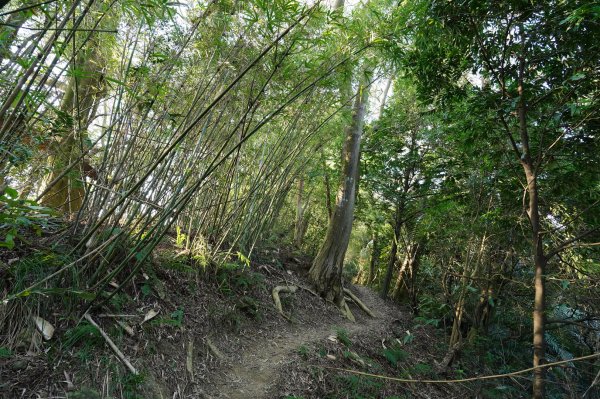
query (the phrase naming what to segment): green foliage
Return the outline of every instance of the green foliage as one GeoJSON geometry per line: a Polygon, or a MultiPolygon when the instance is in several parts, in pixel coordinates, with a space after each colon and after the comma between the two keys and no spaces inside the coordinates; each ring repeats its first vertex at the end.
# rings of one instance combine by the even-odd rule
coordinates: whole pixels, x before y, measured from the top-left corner
{"type": "Polygon", "coordinates": [[[119,311],[123,309],[127,303],[131,302],[131,298],[127,293],[123,292],[119,292],[111,297],[110,301],[109,301],[111,306],[115,309],[119,311]]]}
{"type": "Polygon", "coordinates": [[[146,376],[142,373],[136,375],[129,373],[127,373],[122,375],[120,382],[122,389],[124,399],[144,399],[144,396],[140,393],[142,385],[146,379],[146,376]]]}
{"type": "Polygon", "coordinates": [[[72,392],[68,393],[67,395],[67,399],[101,399],[102,395],[96,391],[90,388],[84,387],[72,392]]]}
{"type": "Polygon", "coordinates": [[[304,360],[306,360],[308,359],[309,351],[308,347],[304,346],[306,345],[302,345],[298,348],[297,352],[300,357],[304,360]]]}
{"type": "Polygon", "coordinates": [[[337,330],[336,328],[336,336],[339,341],[340,342],[345,346],[349,348],[352,344],[351,340],[350,340],[348,335],[348,331],[342,328],[338,328],[337,330]]]}
{"type": "Polygon", "coordinates": [[[83,349],[89,349],[103,344],[103,339],[98,329],[87,322],[83,321],[77,325],[65,331],[62,343],[64,349],[68,350],[82,344],[83,349]]]}
{"type": "Polygon", "coordinates": [[[152,287],[147,283],[145,283],[141,286],[140,291],[141,293],[143,298],[147,297],[147,296],[151,295],[152,291],[152,287]]]}
{"type": "Polygon", "coordinates": [[[402,361],[406,359],[408,355],[406,351],[405,351],[397,345],[393,346],[382,350],[382,354],[386,359],[393,367],[397,367],[398,362],[402,361]]]}
{"type": "Polygon", "coordinates": [[[410,369],[412,373],[422,377],[431,377],[435,376],[435,374],[432,367],[428,364],[424,363],[418,363],[413,366],[410,369]]]}
{"type": "MultiPolygon", "coordinates": [[[[48,251],[37,251],[23,257],[9,267],[9,271],[11,279],[11,284],[12,292],[16,293],[24,290],[36,282],[46,277],[66,264],[70,263],[73,260],[68,256],[56,251],[46,250],[48,251]]],[[[76,297],[86,299],[90,296],[85,292],[73,289],[54,287],[48,288],[37,288],[31,291],[24,291],[20,296],[25,297],[34,294],[54,294],[64,296],[65,299],[76,297]]],[[[73,277],[73,282],[77,281],[78,277],[74,272],[73,277]]]]}
{"type": "Polygon", "coordinates": [[[0,347],[0,359],[6,359],[11,357],[13,353],[12,352],[9,348],[5,347],[0,347]]]}
{"type": "Polygon", "coordinates": [[[167,326],[178,327],[176,328],[182,327],[183,323],[184,316],[184,312],[183,308],[179,308],[171,313],[169,318],[158,317],[150,321],[150,325],[155,326],[167,326]]]}
{"type": "Polygon", "coordinates": [[[188,239],[188,238],[186,234],[182,232],[180,226],[176,226],[176,238],[175,243],[176,247],[180,248],[184,247],[188,239]]]}
{"type": "Polygon", "coordinates": [[[239,310],[243,313],[249,317],[253,319],[260,320],[262,319],[262,313],[260,305],[260,302],[256,299],[249,296],[242,296],[237,300],[236,305],[239,310]]]}
{"type": "Polygon", "coordinates": [[[244,266],[240,265],[237,263],[225,263],[218,267],[216,276],[219,289],[223,294],[230,295],[243,294],[255,289],[264,289],[265,287],[263,275],[249,270],[244,266]]]}
{"type": "Polygon", "coordinates": [[[408,331],[407,331],[404,336],[402,341],[404,345],[408,345],[408,344],[412,343],[415,338],[415,336],[411,333],[408,331]]]}
{"type": "Polygon", "coordinates": [[[170,314],[171,318],[177,322],[178,326],[181,326],[183,320],[184,312],[182,308],[178,308],[177,310],[170,314]]]}
{"type": "Polygon", "coordinates": [[[161,259],[161,266],[167,269],[176,271],[181,273],[188,274],[194,274],[198,270],[191,265],[184,259],[178,259],[172,258],[170,259],[161,259]]]}
{"type": "Polygon", "coordinates": [[[35,201],[20,199],[18,193],[15,189],[5,186],[0,195],[0,241],[0,247],[11,249],[15,248],[15,240],[18,239],[27,243],[27,240],[23,234],[29,230],[33,231],[37,236],[41,235],[44,228],[47,228],[50,222],[50,218],[55,215],[55,212],[48,208],[38,205],[35,201]]]}
{"type": "MultiPolygon", "coordinates": [[[[62,18],[66,3],[40,4],[25,13],[5,15],[6,22],[22,14],[27,29],[0,29],[2,67],[0,71],[2,180],[10,183],[0,197],[1,290],[15,294],[71,263],[57,278],[19,296],[10,306],[55,306],[41,294],[66,302],[90,301],[99,282],[126,281],[139,273],[141,264],[164,235],[175,232],[174,246],[191,250],[187,257],[176,257],[171,248],[158,261],[163,269],[212,278],[225,298],[215,311],[224,326],[239,329],[245,319],[263,317],[256,291],[266,289],[262,274],[252,272],[250,257],[269,246],[269,262],[283,268],[279,250],[292,236],[299,194],[309,222],[302,252],[317,252],[329,221],[327,202],[334,202],[342,164],[339,155],[350,118],[345,90],[364,77],[358,71],[374,70],[373,94],[389,76],[393,88],[380,115],[371,108],[363,136],[356,213],[342,277],[364,283],[373,257],[375,285],[380,286],[391,259],[393,282],[410,247],[419,244],[419,256],[409,277],[403,280],[417,327],[444,333],[454,324],[457,308],[464,312],[459,330],[466,341],[459,370],[510,371],[530,365],[532,279],[530,221],[527,215],[522,162],[533,158],[539,188],[543,251],[563,250],[547,259],[547,315],[570,322],[600,314],[597,288],[600,266],[598,240],[600,183],[598,100],[599,8],[595,2],[573,1],[362,1],[341,13],[321,4],[311,8],[301,0],[265,0],[182,3],[159,0],[119,2],[92,2],[87,15],[78,5],[74,15],[84,18],[78,34],[69,29],[45,33],[48,54],[40,57],[28,29],[46,29],[46,21],[62,18]],[[52,241],[68,246],[74,256],[39,248],[36,237],[53,230],[53,212],[17,194],[41,192],[49,178],[63,171],[71,195],[85,192],[84,206],[63,210],[72,223],[52,241]],[[99,176],[82,176],[85,168],[92,166],[99,176]],[[305,179],[303,194],[294,189],[299,178],[305,179]],[[214,261],[215,254],[227,254],[223,262],[214,261]],[[398,254],[390,254],[393,242],[399,244],[398,254]]],[[[548,359],[587,354],[587,337],[570,323],[546,334],[548,359]]],[[[564,386],[592,384],[579,373],[568,374],[551,369],[552,395],[560,396],[564,386]]],[[[83,332],[68,332],[66,347],[77,346],[82,360],[93,357],[83,332]]],[[[344,381],[349,396],[375,397],[363,380],[344,381]]],[[[151,323],[182,327],[185,311],[179,309],[151,323]]],[[[394,367],[406,354],[396,346],[379,353],[394,367]]],[[[160,281],[155,275],[141,286],[141,298],[149,297],[160,281]]],[[[487,396],[519,396],[507,385],[488,389],[487,396]]],[[[108,305],[119,311],[132,299],[118,292],[108,305]]],[[[336,336],[347,349],[353,344],[344,330],[336,336]]],[[[415,366],[417,375],[431,373],[424,364],[415,366]]],[[[407,345],[416,337],[408,331],[401,340],[407,345]]],[[[78,19],[67,19],[67,29],[78,19]]]]}
{"type": "Polygon", "coordinates": [[[317,349],[317,352],[320,357],[325,357],[327,354],[327,349],[325,347],[321,346],[320,345],[317,349]]]}
{"type": "Polygon", "coordinates": [[[376,398],[383,386],[383,382],[380,380],[375,378],[358,375],[345,375],[341,376],[336,376],[336,385],[338,385],[338,392],[343,397],[350,399],[367,399],[376,398]]]}

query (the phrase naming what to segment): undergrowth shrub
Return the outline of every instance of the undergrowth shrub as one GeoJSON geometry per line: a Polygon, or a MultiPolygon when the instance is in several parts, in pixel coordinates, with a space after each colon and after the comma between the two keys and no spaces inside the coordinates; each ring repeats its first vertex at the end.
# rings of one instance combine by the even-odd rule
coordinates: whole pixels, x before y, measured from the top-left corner
{"type": "Polygon", "coordinates": [[[231,296],[239,294],[243,294],[256,289],[261,290],[266,288],[264,277],[262,274],[249,270],[246,266],[231,262],[229,263],[225,263],[218,267],[216,275],[216,281],[221,292],[226,295],[231,296]]]}
{"type": "MultiPolygon", "coordinates": [[[[8,267],[8,275],[4,282],[9,290],[10,293],[15,294],[22,291],[51,274],[66,264],[70,263],[72,258],[64,254],[48,250],[31,252],[8,267]]],[[[62,294],[66,292],[58,289],[57,285],[46,285],[45,288],[37,288],[31,291],[23,293],[23,296],[42,293],[46,294],[57,293],[62,294]]],[[[71,278],[70,282],[79,283],[79,275],[72,271],[66,276],[71,278]]],[[[78,293],[73,288],[69,292],[78,293]]]]}
{"type": "Polygon", "coordinates": [[[337,392],[336,396],[327,396],[331,399],[336,399],[340,397],[351,399],[355,399],[376,398],[383,387],[383,381],[370,377],[358,375],[343,375],[335,377],[335,382],[337,386],[337,392]]]}
{"type": "Polygon", "coordinates": [[[8,187],[4,187],[0,189],[0,248],[14,249],[16,245],[16,240],[27,244],[30,240],[25,236],[32,231],[36,236],[41,236],[43,229],[47,229],[51,223],[56,223],[51,217],[56,216],[56,212],[46,207],[41,206],[34,201],[25,199],[20,199],[18,193],[15,189],[8,187]]]}
{"type": "Polygon", "coordinates": [[[81,344],[82,347],[87,348],[102,345],[103,343],[103,339],[98,329],[86,321],[82,321],[81,323],[65,331],[62,340],[62,348],[65,350],[69,350],[81,344]]]}
{"type": "Polygon", "coordinates": [[[388,348],[382,350],[382,354],[386,359],[393,367],[397,367],[399,362],[404,360],[408,357],[408,353],[402,349],[399,345],[395,345],[388,348]]]}
{"type": "Polygon", "coordinates": [[[339,329],[336,329],[336,334],[337,338],[344,346],[349,347],[353,344],[349,338],[348,333],[345,329],[341,328],[337,328],[339,329]]]}

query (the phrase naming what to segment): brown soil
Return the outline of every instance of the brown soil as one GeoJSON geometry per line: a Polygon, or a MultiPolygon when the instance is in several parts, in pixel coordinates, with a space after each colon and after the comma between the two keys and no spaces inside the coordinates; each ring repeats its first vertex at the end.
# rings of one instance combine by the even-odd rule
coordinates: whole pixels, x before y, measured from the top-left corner
{"type": "Polygon", "coordinates": [[[121,309],[109,309],[105,311],[134,316],[124,319],[135,331],[133,336],[126,335],[113,318],[100,316],[97,312],[92,315],[137,369],[142,371],[142,377],[137,379],[128,374],[101,338],[86,336],[71,347],[64,346],[65,338],[76,326],[76,320],[64,317],[59,309],[41,314],[56,327],[55,339],[40,344],[36,351],[16,351],[9,359],[0,359],[0,398],[161,398],[208,398],[212,399],[233,398],[344,398],[348,397],[385,398],[401,393],[410,397],[447,398],[465,396],[464,391],[427,387],[414,388],[385,383],[370,393],[353,395],[334,393],[339,389],[346,389],[342,379],[348,374],[324,368],[330,366],[396,375],[402,370],[388,365],[381,353],[382,348],[395,345],[409,329],[415,340],[404,348],[408,354],[406,365],[424,362],[430,364],[444,356],[444,347],[436,348],[435,342],[440,342],[433,329],[422,328],[412,331],[414,323],[407,310],[381,299],[369,288],[355,286],[350,289],[377,315],[373,319],[352,304],[351,309],[357,319],[355,323],[345,319],[337,309],[303,288],[292,295],[282,294],[283,307],[290,320],[283,317],[275,310],[270,291],[276,285],[292,284],[308,288],[304,274],[309,264],[306,259],[273,252],[249,268],[228,271],[206,270],[203,274],[167,267],[158,260],[156,266],[135,280],[127,291],[127,299],[121,309]],[[347,357],[349,351],[374,361],[361,368],[347,357]],[[143,318],[151,309],[160,313],[153,320],[142,323],[143,318]],[[336,337],[341,330],[352,343],[348,348],[336,337]],[[188,368],[188,353],[192,344],[192,372],[188,368]]]}
{"type": "MultiPolygon", "coordinates": [[[[279,374],[287,369],[301,346],[313,345],[326,342],[330,337],[335,337],[337,328],[343,328],[352,336],[358,334],[379,336],[384,333],[387,326],[384,320],[396,318],[398,314],[398,309],[388,305],[377,297],[372,290],[364,287],[355,287],[359,297],[368,307],[374,311],[376,318],[362,318],[357,322],[353,322],[340,318],[331,317],[315,325],[294,324],[281,326],[280,330],[247,345],[242,348],[242,353],[239,360],[232,364],[228,370],[215,381],[215,387],[209,392],[216,398],[242,399],[247,398],[268,398],[270,393],[277,390],[277,381],[279,374]]],[[[353,312],[357,313],[358,309],[353,307],[353,312]]]]}

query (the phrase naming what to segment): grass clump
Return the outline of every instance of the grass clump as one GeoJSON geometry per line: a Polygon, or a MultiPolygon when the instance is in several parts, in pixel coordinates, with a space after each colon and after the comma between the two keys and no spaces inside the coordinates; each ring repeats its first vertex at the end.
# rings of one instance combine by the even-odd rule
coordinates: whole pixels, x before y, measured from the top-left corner
{"type": "Polygon", "coordinates": [[[397,345],[396,345],[389,348],[383,349],[382,354],[386,359],[392,367],[397,367],[399,362],[406,359],[408,355],[406,352],[397,345]]]}
{"type": "Polygon", "coordinates": [[[336,330],[336,336],[339,341],[346,347],[350,347],[352,344],[351,339],[350,341],[348,333],[344,328],[340,328],[336,330]]]}

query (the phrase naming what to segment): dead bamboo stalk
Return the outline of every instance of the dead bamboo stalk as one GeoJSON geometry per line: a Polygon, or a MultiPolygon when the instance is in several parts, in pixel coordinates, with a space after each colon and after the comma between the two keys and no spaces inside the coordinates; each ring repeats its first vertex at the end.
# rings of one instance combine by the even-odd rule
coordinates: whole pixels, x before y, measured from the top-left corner
{"type": "Polygon", "coordinates": [[[120,350],[106,333],[91,317],[88,312],[84,316],[85,319],[98,330],[109,346],[113,351],[119,359],[130,371],[133,375],[138,375],[138,371],[135,368],[120,350]]]}

